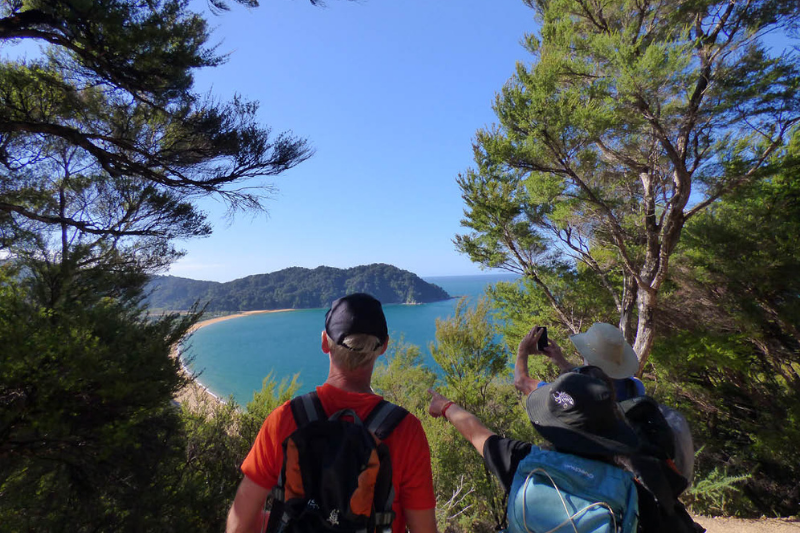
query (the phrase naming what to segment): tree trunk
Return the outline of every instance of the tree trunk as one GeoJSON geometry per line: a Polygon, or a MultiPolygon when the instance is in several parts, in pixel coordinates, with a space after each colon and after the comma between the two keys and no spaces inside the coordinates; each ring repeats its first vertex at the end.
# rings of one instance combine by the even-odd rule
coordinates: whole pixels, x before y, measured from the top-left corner
{"type": "Polygon", "coordinates": [[[635,315],[634,311],[637,302],[638,286],[636,280],[633,276],[625,275],[623,282],[623,290],[620,314],[619,328],[628,343],[633,344],[635,338],[634,319],[635,315]]]}
{"type": "MultiPolygon", "coordinates": [[[[62,265],[67,263],[69,250],[68,249],[68,226],[63,221],[61,224],[61,261],[62,265]]],[[[59,188],[59,216],[62,221],[66,220],[66,202],[65,185],[63,182],[59,188]]]]}
{"type": "Polygon", "coordinates": [[[639,368],[636,375],[640,376],[649,357],[655,337],[655,329],[654,316],[657,304],[657,291],[649,288],[646,289],[640,288],[637,299],[638,307],[638,320],[636,338],[633,347],[639,359],[639,368]]]}

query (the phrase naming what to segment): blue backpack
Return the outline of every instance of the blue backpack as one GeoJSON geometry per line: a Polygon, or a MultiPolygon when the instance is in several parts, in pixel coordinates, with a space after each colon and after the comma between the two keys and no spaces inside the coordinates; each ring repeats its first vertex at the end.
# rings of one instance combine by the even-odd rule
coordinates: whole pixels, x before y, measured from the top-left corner
{"type": "Polygon", "coordinates": [[[515,473],[508,500],[508,533],[635,533],[638,526],[638,496],[632,474],[609,464],[569,454],[544,450],[533,446],[530,453],[521,461],[515,473]]]}

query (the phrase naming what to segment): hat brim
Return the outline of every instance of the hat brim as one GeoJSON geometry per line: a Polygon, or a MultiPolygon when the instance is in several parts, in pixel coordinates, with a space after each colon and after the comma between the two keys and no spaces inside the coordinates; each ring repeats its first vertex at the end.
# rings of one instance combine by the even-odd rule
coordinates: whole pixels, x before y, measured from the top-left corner
{"type": "Polygon", "coordinates": [[[636,353],[628,343],[624,343],[623,356],[621,363],[616,363],[605,358],[602,353],[597,350],[590,345],[587,338],[586,333],[572,335],[570,339],[580,354],[588,364],[599,367],[602,370],[612,379],[624,379],[632,376],[638,371],[639,363],[636,353]]]}
{"type": "Polygon", "coordinates": [[[619,454],[628,455],[636,452],[640,445],[639,439],[635,431],[623,419],[618,419],[615,425],[606,429],[601,433],[590,433],[568,426],[550,412],[547,406],[548,398],[554,384],[548,384],[532,391],[526,399],[526,411],[531,422],[540,435],[561,450],[582,455],[614,455],[619,454]]]}

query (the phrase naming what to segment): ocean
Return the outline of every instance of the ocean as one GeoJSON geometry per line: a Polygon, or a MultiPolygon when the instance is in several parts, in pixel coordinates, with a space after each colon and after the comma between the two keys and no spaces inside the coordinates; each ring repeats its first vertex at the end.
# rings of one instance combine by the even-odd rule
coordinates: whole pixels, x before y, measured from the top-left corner
{"type": "MultiPolygon", "coordinates": [[[[254,392],[261,389],[263,380],[270,373],[278,382],[299,372],[300,392],[306,392],[323,383],[327,376],[328,358],[321,350],[321,333],[324,328],[324,316],[327,309],[305,309],[281,312],[251,315],[211,324],[196,331],[185,344],[184,353],[191,361],[188,367],[198,375],[199,381],[213,393],[224,399],[232,396],[237,403],[245,404],[251,400],[254,392]]],[[[467,276],[425,277],[426,281],[439,285],[455,298],[446,301],[413,305],[392,304],[384,306],[390,337],[394,341],[403,338],[405,342],[419,346],[426,365],[437,369],[427,346],[435,340],[435,320],[452,317],[460,296],[465,296],[472,305],[478,300],[488,285],[501,281],[513,281],[519,277],[511,274],[467,276]]]]}

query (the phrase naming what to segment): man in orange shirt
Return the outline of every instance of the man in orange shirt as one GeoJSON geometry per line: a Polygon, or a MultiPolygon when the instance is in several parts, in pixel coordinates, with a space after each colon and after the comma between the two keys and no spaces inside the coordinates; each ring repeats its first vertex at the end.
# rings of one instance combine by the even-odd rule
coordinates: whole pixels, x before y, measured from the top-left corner
{"type": "MultiPolygon", "coordinates": [[[[329,374],[324,384],[315,390],[323,409],[328,416],[344,409],[352,409],[361,420],[365,420],[373,408],[383,399],[372,391],[371,379],[376,359],[386,351],[389,339],[385,318],[380,302],[371,296],[363,293],[355,293],[336,300],[326,315],[325,328],[321,336],[321,350],[329,356],[329,374]]],[[[433,489],[429,446],[420,422],[415,416],[408,413],[384,441],[389,451],[392,467],[392,480],[395,496],[392,508],[396,515],[392,527],[392,533],[404,533],[407,527],[412,533],[436,533],[435,500],[433,489]]],[[[267,417],[250,452],[241,467],[244,476],[228,515],[226,533],[260,531],[263,526],[262,513],[268,494],[278,483],[283,461],[283,441],[297,429],[290,402],[286,402],[267,417]]]]}

